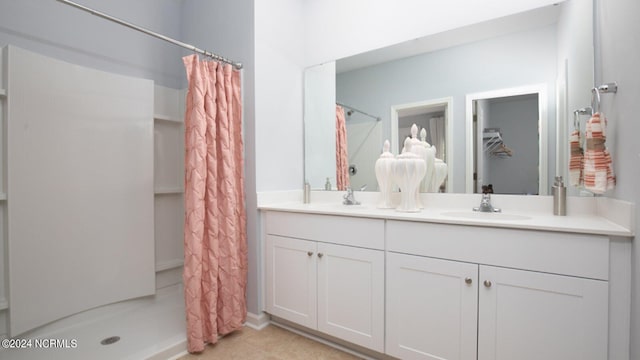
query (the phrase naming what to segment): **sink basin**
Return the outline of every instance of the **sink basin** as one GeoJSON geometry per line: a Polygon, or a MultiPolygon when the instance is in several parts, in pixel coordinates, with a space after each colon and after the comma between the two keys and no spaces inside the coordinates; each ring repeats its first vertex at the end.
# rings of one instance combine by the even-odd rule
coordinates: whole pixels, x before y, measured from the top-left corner
{"type": "Polygon", "coordinates": [[[463,211],[452,211],[450,212],[445,212],[441,213],[441,215],[450,217],[470,219],[487,220],[508,220],[512,221],[519,220],[528,220],[532,218],[528,216],[514,214],[504,213],[489,213],[485,212],[463,211]]]}
{"type": "Polygon", "coordinates": [[[325,209],[334,209],[338,210],[351,209],[360,209],[367,208],[367,206],[365,205],[359,204],[347,205],[340,203],[313,203],[309,206],[325,209]]]}

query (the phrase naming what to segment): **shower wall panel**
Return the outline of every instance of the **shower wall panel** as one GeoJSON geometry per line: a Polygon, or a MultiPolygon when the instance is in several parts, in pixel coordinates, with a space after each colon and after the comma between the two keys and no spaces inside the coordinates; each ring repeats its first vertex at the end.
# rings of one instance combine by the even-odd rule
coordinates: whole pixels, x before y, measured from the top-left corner
{"type": "Polygon", "coordinates": [[[154,239],[153,138],[153,82],[99,71],[59,61],[10,46],[8,50],[7,96],[8,124],[7,165],[9,330],[12,337],[57,319],[95,307],[127,299],[153,294],[155,289],[154,239]]]}

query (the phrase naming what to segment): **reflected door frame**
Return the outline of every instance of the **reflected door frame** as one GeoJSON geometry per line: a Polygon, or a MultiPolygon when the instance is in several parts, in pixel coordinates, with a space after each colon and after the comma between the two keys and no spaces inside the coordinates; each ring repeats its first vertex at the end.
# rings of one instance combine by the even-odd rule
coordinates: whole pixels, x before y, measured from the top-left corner
{"type": "Polygon", "coordinates": [[[400,113],[409,110],[427,110],[431,108],[445,106],[446,137],[445,144],[447,164],[447,173],[446,188],[447,192],[452,192],[453,186],[453,161],[454,157],[453,152],[453,97],[445,97],[443,98],[433,99],[409,103],[395,105],[391,106],[391,145],[393,154],[399,154],[400,147],[398,143],[398,130],[400,113]]]}
{"type": "Polygon", "coordinates": [[[547,88],[547,84],[536,84],[519,87],[509,88],[469,94],[466,95],[465,100],[466,142],[466,169],[465,173],[466,181],[466,193],[474,193],[474,182],[473,175],[474,171],[473,110],[473,102],[479,100],[522,95],[534,94],[538,94],[538,101],[539,157],[538,161],[539,175],[539,195],[548,195],[548,166],[541,166],[546,162],[548,154],[548,119],[547,88]]]}

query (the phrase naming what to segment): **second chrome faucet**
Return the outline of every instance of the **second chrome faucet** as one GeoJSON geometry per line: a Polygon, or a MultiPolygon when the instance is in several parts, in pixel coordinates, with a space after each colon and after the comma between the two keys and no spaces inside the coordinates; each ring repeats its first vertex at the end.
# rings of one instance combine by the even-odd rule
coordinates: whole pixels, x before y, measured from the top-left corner
{"type": "MultiPolygon", "coordinates": [[[[347,187],[347,193],[342,197],[344,198],[343,203],[345,205],[360,205],[360,202],[355,200],[354,192],[353,191],[351,187],[347,187]]],[[[368,185],[364,184],[360,189],[360,191],[364,191],[368,185]]]]}
{"type": "Polygon", "coordinates": [[[491,202],[491,198],[489,193],[484,193],[486,194],[482,194],[482,197],[481,202],[479,207],[475,207],[474,206],[473,211],[482,212],[487,212],[491,213],[496,212],[501,212],[501,209],[495,208],[492,206],[491,202]]]}

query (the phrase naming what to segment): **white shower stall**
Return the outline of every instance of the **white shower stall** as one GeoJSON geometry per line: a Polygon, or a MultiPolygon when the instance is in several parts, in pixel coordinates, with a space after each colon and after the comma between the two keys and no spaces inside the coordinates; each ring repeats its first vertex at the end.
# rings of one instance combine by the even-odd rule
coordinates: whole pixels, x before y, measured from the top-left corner
{"type": "MultiPolygon", "coordinates": [[[[58,354],[67,358],[94,358],[146,357],[170,348],[184,348],[185,333],[181,278],[183,259],[182,238],[183,224],[183,133],[184,91],[159,86],[150,80],[120,75],[71,64],[12,46],[5,46],[0,53],[0,117],[2,124],[0,174],[1,244],[0,255],[0,337],[15,337],[75,339],[79,347],[58,354]],[[112,335],[121,336],[123,341],[101,351],[100,339],[112,335]]],[[[34,359],[37,353],[13,350],[8,356],[17,359],[34,359]]],[[[53,353],[39,352],[46,359],[53,353]]]]}
{"type": "Polygon", "coordinates": [[[105,304],[154,293],[153,188],[153,83],[147,80],[124,77],[64,63],[10,46],[5,49],[7,85],[7,173],[8,247],[9,335],[14,336],[63,317],[105,304]],[[41,301],[48,298],[46,307],[41,301]]]}

